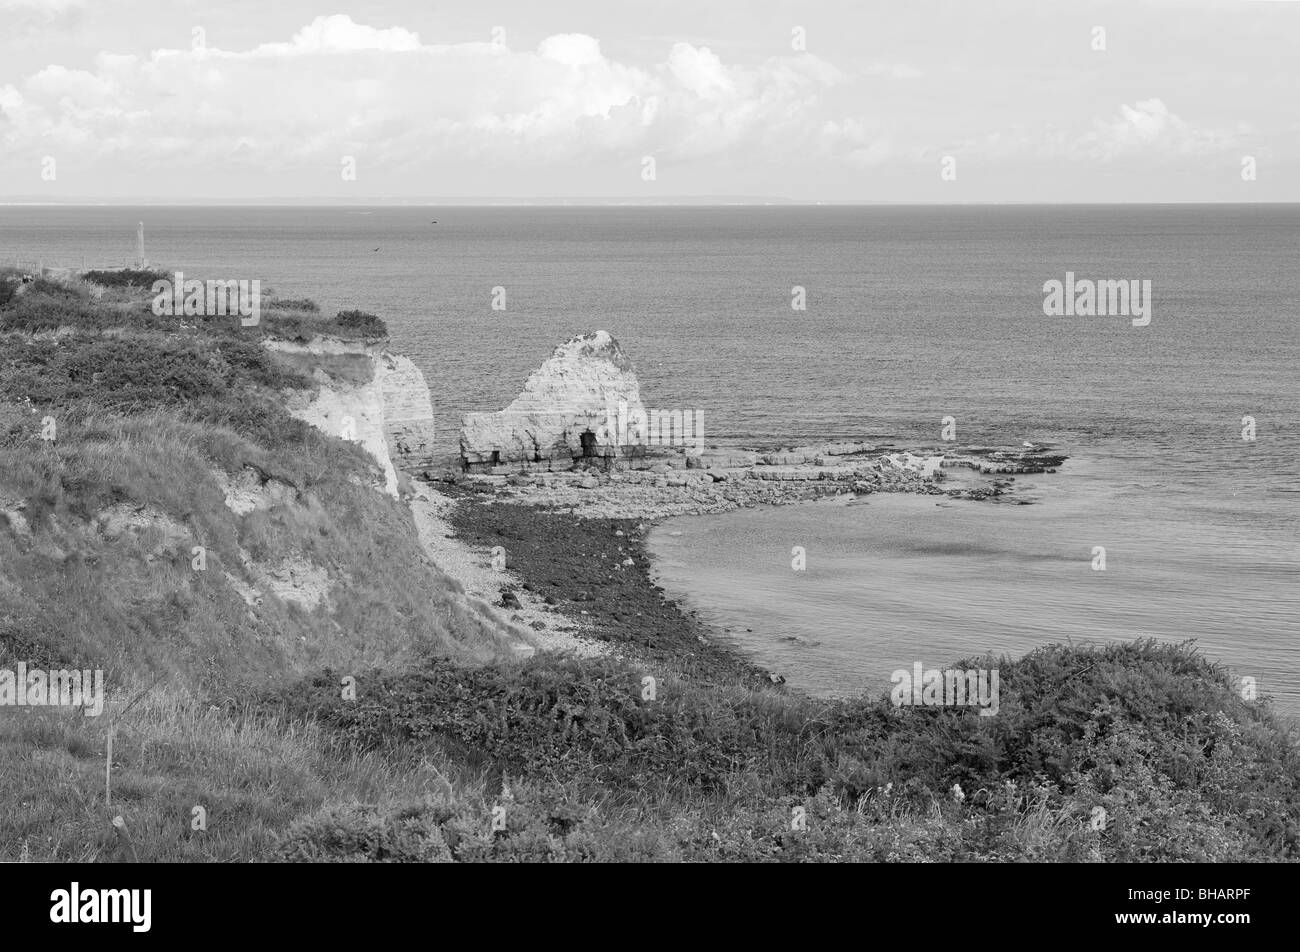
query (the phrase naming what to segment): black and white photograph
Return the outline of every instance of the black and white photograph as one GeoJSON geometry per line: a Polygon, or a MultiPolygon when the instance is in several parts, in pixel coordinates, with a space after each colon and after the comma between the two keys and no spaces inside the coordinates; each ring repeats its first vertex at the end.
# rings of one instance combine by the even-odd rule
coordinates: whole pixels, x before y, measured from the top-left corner
{"type": "Polygon", "coordinates": [[[1030,890],[1108,874],[1084,905],[1106,932],[1250,938],[1253,871],[1300,857],[1300,3],[1287,0],[545,0],[337,0],[0,0],[0,856],[7,879],[47,883],[21,916],[68,935],[148,934],[177,908],[161,891],[192,876],[316,892],[379,880],[334,864],[881,864],[880,882],[938,882],[957,866],[1008,869],[1025,915],[1048,913],[1030,890]]]}

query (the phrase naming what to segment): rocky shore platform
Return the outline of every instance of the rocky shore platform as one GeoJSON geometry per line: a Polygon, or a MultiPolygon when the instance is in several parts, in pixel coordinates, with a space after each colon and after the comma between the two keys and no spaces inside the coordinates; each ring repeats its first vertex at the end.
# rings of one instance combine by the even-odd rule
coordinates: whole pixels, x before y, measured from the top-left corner
{"type": "Polygon", "coordinates": [[[862,496],[883,492],[899,492],[1027,505],[1035,498],[1017,485],[1017,475],[1052,473],[1068,458],[1041,443],[1018,447],[900,448],[886,444],[841,442],[777,450],[709,449],[693,455],[666,456],[644,470],[608,470],[597,462],[562,472],[491,474],[445,474],[442,481],[497,493],[505,501],[565,510],[586,518],[658,519],[679,515],[725,512],[753,506],[784,504],[847,494],[862,496]]]}

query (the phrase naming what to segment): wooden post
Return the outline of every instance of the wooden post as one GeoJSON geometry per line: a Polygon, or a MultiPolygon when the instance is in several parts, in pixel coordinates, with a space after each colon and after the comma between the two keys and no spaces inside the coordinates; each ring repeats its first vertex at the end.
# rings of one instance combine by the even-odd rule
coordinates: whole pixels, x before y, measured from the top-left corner
{"type": "Polygon", "coordinates": [[[106,751],[105,786],[106,807],[111,807],[111,771],[113,736],[113,725],[110,723],[107,736],[106,751]]]}

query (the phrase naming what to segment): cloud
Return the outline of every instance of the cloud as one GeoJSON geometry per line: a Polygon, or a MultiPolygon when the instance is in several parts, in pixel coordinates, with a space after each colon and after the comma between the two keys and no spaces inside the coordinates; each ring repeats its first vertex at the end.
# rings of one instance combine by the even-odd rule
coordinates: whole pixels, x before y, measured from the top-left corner
{"type": "Polygon", "coordinates": [[[1243,124],[1231,129],[1210,127],[1178,117],[1159,97],[1138,101],[1135,105],[1121,104],[1111,117],[1093,119],[1090,125],[1067,129],[1052,125],[1031,128],[1019,125],[966,140],[946,150],[932,149],[927,152],[945,151],[997,160],[1036,159],[1056,159],[1105,163],[1121,160],[1139,161],[1144,160],[1167,161],[1233,152],[1250,136],[1250,128],[1243,124]]]}
{"type": "Polygon", "coordinates": [[[14,38],[49,28],[53,25],[70,22],[83,14],[87,5],[86,0],[0,0],[0,13],[3,17],[3,34],[5,38],[14,38]]]}
{"type": "Polygon", "coordinates": [[[642,68],[614,61],[604,54],[597,39],[584,34],[550,35],[533,50],[514,51],[502,43],[429,44],[402,27],[375,28],[340,15],[318,18],[288,39],[237,52],[208,47],[156,50],[146,56],[101,54],[87,71],[51,65],[15,84],[0,87],[0,143],[10,155],[75,153],[79,162],[127,158],[142,166],[202,168],[245,165],[271,169],[336,166],[341,155],[364,155],[371,165],[411,166],[441,158],[494,164],[593,161],[646,154],[682,158],[730,155],[741,159],[749,145],[790,153],[816,144],[826,124],[821,95],[846,79],[835,67],[811,54],[775,57],[753,66],[728,64],[707,47],[676,43],[662,62],[642,68]]]}
{"type": "Polygon", "coordinates": [[[889,136],[857,119],[848,119],[843,121],[827,120],[822,127],[822,156],[841,157],[852,167],[865,168],[881,165],[889,161],[898,159],[904,155],[889,136]]]}
{"type": "Polygon", "coordinates": [[[1235,131],[1205,128],[1184,120],[1170,111],[1160,98],[1137,101],[1135,106],[1120,104],[1118,118],[1095,121],[1093,130],[1082,138],[1080,145],[1085,154],[1103,161],[1134,155],[1176,156],[1180,157],[1212,154],[1236,147],[1244,130],[1235,131]]]}
{"type": "Polygon", "coordinates": [[[29,10],[52,14],[61,13],[73,8],[85,6],[85,0],[0,0],[0,10],[29,10]]]}
{"type": "Polygon", "coordinates": [[[869,65],[867,71],[869,75],[884,76],[894,79],[905,80],[921,78],[924,74],[921,70],[910,65],[899,63],[876,62],[869,65]]]}
{"type": "Polygon", "coordinates": [[[264,44],[253,51],[253,55],[266,56],[287,56],[368,51],[407,52],[418,50],[421,45],[419,35],[401,28],[379,29],[355,23],[346,14],[318,18],[300,31],[287,43],[264,44]]]}

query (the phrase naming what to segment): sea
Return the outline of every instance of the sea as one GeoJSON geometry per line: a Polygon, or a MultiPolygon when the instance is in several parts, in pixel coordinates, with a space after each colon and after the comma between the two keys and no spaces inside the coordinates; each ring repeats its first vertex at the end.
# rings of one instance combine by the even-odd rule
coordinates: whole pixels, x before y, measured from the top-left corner
{"type": "Polygon", "coordinates": [[[314,298],[326,312],[357,307],[385,318],[395,347],[419,363],[432,389],[440,451],[452,460],[461,413],[503,408],[556,344],[576,334],[608,329],[634,360],[646,407],[703,411],[706,443],[777,448],[843,438],[933,448],[948,417],[955,445],[1052,443],[1070,458],[1056,473],[1017,477],[1019,505],[886,494],[667,521],[650,538],[659,583],[794,687],[819,696],[880,696],[897,669],[942,668],[971,657],[1017,657],[1041,645],[1138,639],[1190,640],[1250,690],[1294,716],[1300,705],[1300,205],[956,206],[772,206],[322,207],[0,206],[0,259],[73,267],[126,264],[134,258],[137,222],[144,222],[149,261],[194,278],[261,279],[265,294],[314,298]],[[1129,316],[1047,315],[1044,284],[1074,280],[1151,282],[1150,323],[1136,327],[1129,316]]]}

